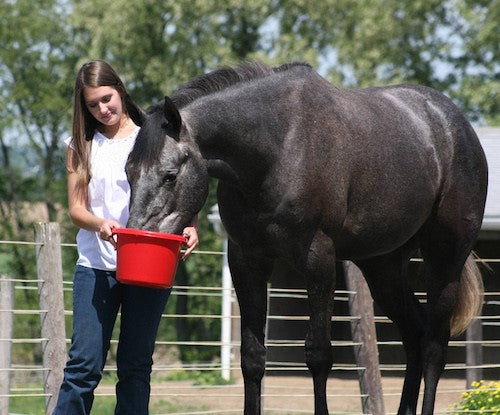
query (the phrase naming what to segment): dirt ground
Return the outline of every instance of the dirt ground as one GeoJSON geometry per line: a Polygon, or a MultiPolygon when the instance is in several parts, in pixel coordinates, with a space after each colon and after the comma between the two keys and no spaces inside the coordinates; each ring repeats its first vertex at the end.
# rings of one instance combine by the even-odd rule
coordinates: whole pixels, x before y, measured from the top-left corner
{"type": "MultiPolygon", "coordinates": [[[[243,385],[241,377],[232,385],[216,387],[207,387],[195,386],[191,381],[169,381],[154,385],[152,391],[152,415],[163,415],[164,411],[160,413],[154,411],[155,402],[161,400],[171,402],[173,410],[169,414],[183,415],[214,414],[243,414],[243,385]]],[[[263,389],[264,415],[313,414],[313,403],[312,380],[307,376],[266,376],[263,389]]],[[[362,414],[359,393],[359,385],[357,379],[330,377],[328,384],[328,402],[330,414],[362,414]]],[[[458,402],[465,387],[465,379],[441,379],[438,391],[435,414],[444,413],[450,410],[450,406],[458,402]]],[[[392,414],[397,412],[402,384],[402,378],[396,377],[387,377],[382,379],[386,414],[392,414]]]]}

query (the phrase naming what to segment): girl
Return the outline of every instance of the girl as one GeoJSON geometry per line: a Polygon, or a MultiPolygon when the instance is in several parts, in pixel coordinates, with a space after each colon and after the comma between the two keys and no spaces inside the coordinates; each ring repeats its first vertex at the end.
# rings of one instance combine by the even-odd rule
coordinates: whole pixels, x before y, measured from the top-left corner
{"type": "MultiPolygon", "coordinates": [[[[74,277],[73,300],[73,328],[72,343],[54,415],[90,414],[94,397],[93,392],[101,379],[113,329],[120,306],[121,308],[120,332],[117,353],[116,414],[142,415],[148,413],[152,357],[158,326],[171,290],[152,289],[122,284],[115,279],[116,261],[115,241],[112,237],[113,229],[127,224],[130,190],[124,168],[129,153],[133,146],[141,123],[142,111],[130,98],[121,80],[110,65],[102,61],[92,61],[83,65],[77,75],[74,94],[72,138],[67,140],[68,147],[67,158],[69,213],[74,224],[81,228],[77,234],[78,258],[74,277]]],[[[192,252],[198,243],[198,235],[193,225],[183,231],[188,240],[184,258],[192,252]]]]}

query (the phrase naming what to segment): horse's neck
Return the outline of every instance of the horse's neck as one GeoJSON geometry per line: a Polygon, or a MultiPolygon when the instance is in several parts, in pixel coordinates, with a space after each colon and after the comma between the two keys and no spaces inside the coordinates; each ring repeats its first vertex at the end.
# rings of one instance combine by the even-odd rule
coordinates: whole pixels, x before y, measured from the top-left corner
{"type": "Polygon", "coordinates": [[[207,161],[209,173],[212,177],[237,182],[245,187],[254,186],[264,177],[272,162],[272,152],[269,151],[270,145],[269,139],[265,146],[266,141],[263,131],[259,131],[260,127],[256,121],[244,115],[239,115],[233,111],[211,111],[206,109],[189,114],[191,134],[195,139],[203,156],[207,161]]]}

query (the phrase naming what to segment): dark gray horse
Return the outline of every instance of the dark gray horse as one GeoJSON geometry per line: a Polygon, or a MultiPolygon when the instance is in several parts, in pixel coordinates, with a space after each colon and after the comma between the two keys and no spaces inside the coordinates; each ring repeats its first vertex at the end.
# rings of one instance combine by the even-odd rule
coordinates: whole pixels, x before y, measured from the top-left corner
{"type": "Polygon", "coordinates": [[[481,305],[482,280],[470,254],[482,222],[487,183],[487,168],[483,151],[470,124],[448,98],[427,87],[408,85],[352,90],[337,89],[305,64],[288,64],[273,69],[254,62],[235,68],[220,69],[191,81],[147,114],[126,168],[132,191],[129,227],[179,233],[206,202],[208,174],[219,179],[217,192],[221,218],[229,236],[229,263],[241,311],[241,352],[245,391],[245,414],[260,414],[261,380],[265,370],[264,330],[266,311],[266,286],[276,260],[286,260],[303,275],[309,297],[310,321],[305,343],[305,357],[314,381],[315,414],[327,414],[326,383],[333,362],[330,338],[335,281],[335,261],[349,259],[361,268],[376,302],[399,327],[408,361],[399,414],[415,414],[421,377],[425,384],[422,414],[433,413],[437,383],[444,367],[449,336],[464,329],[481,305]],[[407,278],[408,259],[419,249],[427,271],[427,304],[425,309],[415,298],[407,278]]]}

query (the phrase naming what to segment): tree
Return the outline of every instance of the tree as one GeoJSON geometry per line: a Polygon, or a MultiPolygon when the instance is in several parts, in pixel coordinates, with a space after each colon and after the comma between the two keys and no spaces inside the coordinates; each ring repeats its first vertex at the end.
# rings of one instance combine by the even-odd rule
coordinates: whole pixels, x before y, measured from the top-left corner
{"type": "MultiPolygon", "coordinates": [[[[64,12],[65,1],[49,0],[21,0],[14,2],[0,2],[0,41],[3,46],[0,51],[0,76],[1,98],[0,114],[3,123],[0,127],[1,162],[3,173],[0,177],[0,198],[3,202],[1,211],[4,236],[14,240],[29,240],[33,238],[32,219],[26,217],[21,204],[38,202],[44,206],[50,221],[60,220],[62,206],[66,205],[65,171],[65,150],[62,145],[62,138],[68,134],[68,121],[70,113],[76,51],[72,46],[70,29],[66,22],[67,16],[64,12]]],[[[21,258],[14,263],[14,272],[20,277],[27,275],[26,260],[21,258]]]]}
{"type": "Polygon", "coordinates": [[[500,30],[498,22],[500,21],[500,2],[492,0],[473,1],[469,0],[457,0],[456,4],[457,12],[453,13],[452,27],[462,47],[458,48],[458,52],[452,57],[451,61],[461,81],[454,95],[473,118],[489,125],[500,125],[500,30]]]}
{"type": "Polygon", "coordinates": [[[90,0],[76,3],[71,21],[77,30],[82,43],[88,45],[82,60],[99,58],[108,60],[115,65],[123,76],[135,99],[143,105],[148,105],[169,93],[188,80],[222,64],[229,64],[246,58],[259,48],[259,30],[271,10],[266,1],[262,0],[249,1],[231,0],[224,2],[213,0],[181,0],[174,2],[161,2],[153,0],[118,0],[111,3],[104,0],[90,0]]]}
{"type": "Polygon", "coordinates": [[[340,86],[360,87],[398,83],[419,83],[433,87],[447,94],[455,100],[472,120],[483,122],[498,122],[500,96],[499,89],[499,55],[500,33],[498,26],[500,4],[495,1],[449,0],[444,2],[433,0],[280,0],[280,31],[275,41],[275,49],[283,49],[283,42],[298,43],[305,49],[313,48],[319,51],[324,73],[340,86]]]}
{"type": "MultiPolygon", "coordinates": [[[[62,11],[65,3],[52,0],[19,0],[0,2],[0,87],[1,93],[0,117],[1,121],[0,130],[0,234],[3,239],[28,241],[33,239],[32,219],[27,216],[37,203],[46,209],[49,221],[58,220],[65,195],[64,178],[65,174],[64,151],[60,144],[61,139],[67,128],[67,122],[72,86],[68,76],[73,77],[70,37],[64,22],[66,17],[62,11]]],[[[34,247],[30,246],[6,245],[1,248],[4,267],[2,271],[18,278],[32,278],[35,273],[34,247]]],[[[26,317],[22,324],[16,326],[16,335],[20,337],[39,337],[39,317],[34,315],[26,317]]],[[[36,292],[24,290],[20,300],[30,308],[36,303],[36,292]]],[[[26,345],[25,353],[31,348],[26,345]]]]}
{"type": "MultiPolygon", "coordinates": [[[[64,15],[59,12],[60,2],[41,0],[35,1],[21,0],[14,2],[2,2],[0,12],[2,20],[0,39],[3,46],[0,52],[0,79],[5,105],[2,109],[2,113],[9,121],[9,125],[4,128],[3,143],[5,152],[12,148],[26,148],[25,163],[31,168],[30,177],[38,179],[31,194],[23,193],[23,199],[43,201],[47,205],[49,220],[56,220],[57,216],[56,204],[61,202],[64,194],[60,186],[64,176],[64,154],[60,145],[61,138],[66,131],[72,90],[73,66],[70,51],[68,30],[64,25],[64,15]],[[13,26],[17,30],[10,30],[13,26]]],[[[17,186],[16,192],[23,190],[17,186]]],[[[11,191],[10,197],[16,197],[11,191]]],[[[2,161],[7,164],[7,157],[2,161]]]]}

